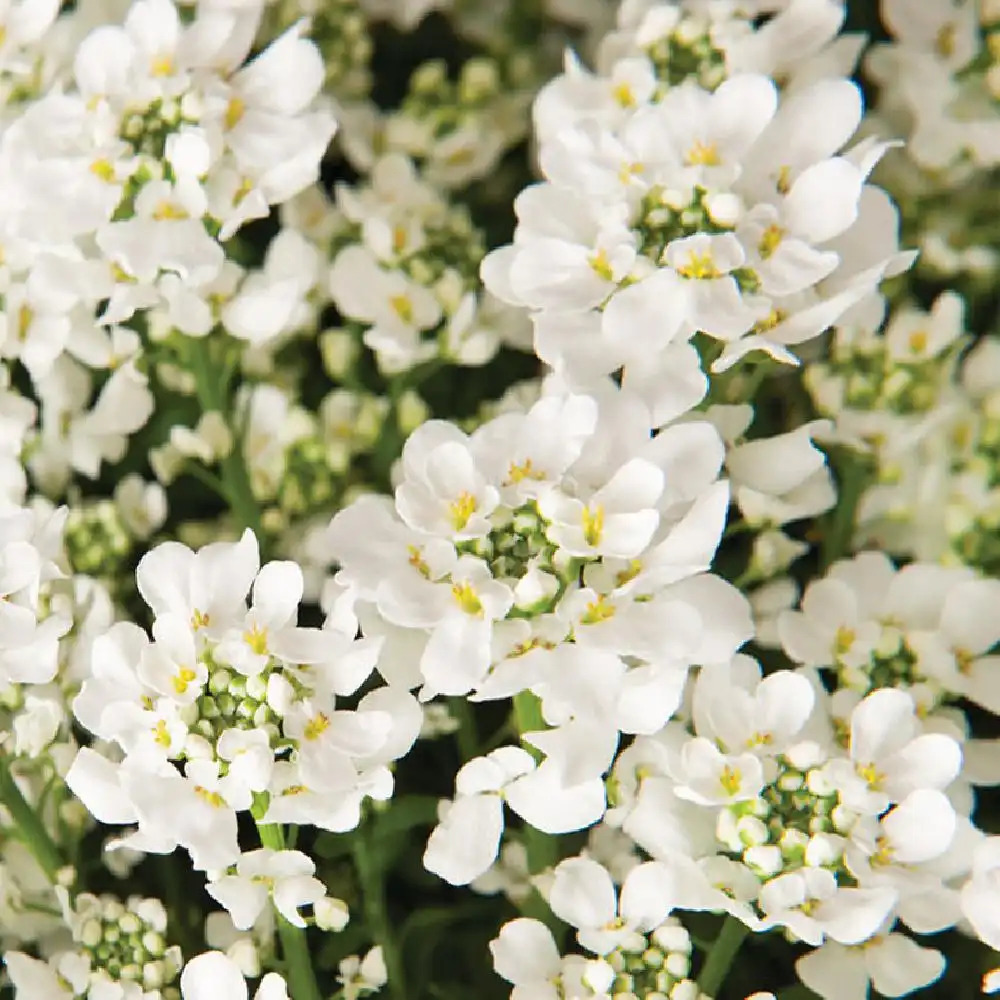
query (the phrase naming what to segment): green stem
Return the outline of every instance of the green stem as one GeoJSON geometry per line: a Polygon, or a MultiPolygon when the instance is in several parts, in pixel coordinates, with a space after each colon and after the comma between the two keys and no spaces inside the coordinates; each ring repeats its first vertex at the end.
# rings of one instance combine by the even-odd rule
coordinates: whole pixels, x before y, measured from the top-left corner
{"type": "Polygon", "coordinates": [[[458,697],[450,699],[449,710],[459,725],[455,735],[462,764],[467,762],[478,756],[478,736],[473,708],[465,698],[458,697]]]}
{"type": "Polygon", "coordinates": [[[713,998],[721,986],[749,930],[741,921],[730,915],[726,919],[716,940],[710,950],[698,979],[699,990],[713,998]]]}
{"type": "MultiPolygon", "coordinates": [[[[523,829],[524,842],[527,851],[529,871],[533,874],[543,871],[555,863],[558,857],[556,838],[535,829],[529,824],[524,824],[523,829]]],[[[544,720],[540,698],[529,691],[522,691],[514,697],[514,714],[517,730],[521,735],[549,728],[544,720]]],[[[541,759],[541,752],[530,745],[526,745],[526,749],[537,761],[541,759]]]]}
{"type": "Polygon", "coordinates": [[[387,974],[387,991],[389,996],[401,1000],[406,996],[402,965],[392,930],[386,905],[385,887],[381,869],[371,854],[365,831],[356,831],[353,839],[353,855],[362,894],[362,900],[366,923],[376,943],[381,946],[387,974]]]}
{"type": "MultiPolygon", "coordinates": [[[[292,1000],[322,1000],[315,978],[305,930],[290,924],[281,914],[276,914],[278,933],[281,943],[284,972],[292,1000]]],[[[285,849],[285,840],[283,828],[279,825],[268,825],[257,823],[262,846],[278,851],[285,849]]]]}
{"type": "Polygon", "coordinates": [[[858,506],[863,495],[869,479],[865,465],[854,456],[846,458],[838,470],[838,493],[837,502],[830,521],[822,539],[821,554],[821,564],[824,571],[839,559],[848,554],[856,526],[858,506]]]}
{"type": "Polygon", "coordinates": [[[23,796],[12,775],[9,763],[4,762],[0,764],[0,801],[8,810],[25,843],[52,884],[57,882],[59,870],[63,867],[63,861],[59,850],[36,812],[23,796]]]}
{"type": "Polygon", "coordinates": [[[233,514],[242,527],[252,529],[260,542],[261,536],[260,512],[241,453],[241,443],[233,425],[227,390],[228,378],[224,375],[223,366],[214,364],[209,347],[209,337],[187,339],[191,370],[195,379],[197,396],[203,412],[218,411],[229,425],[234,437],[233,448],[220,462],[221,482],[233,514]]]}

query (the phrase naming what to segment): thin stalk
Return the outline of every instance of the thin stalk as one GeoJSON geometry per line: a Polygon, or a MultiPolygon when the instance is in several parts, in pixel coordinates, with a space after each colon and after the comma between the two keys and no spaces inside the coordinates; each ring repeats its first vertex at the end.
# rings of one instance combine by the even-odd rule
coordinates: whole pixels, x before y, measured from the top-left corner
{"type": "Polygon", "coordinates": [[[366,924],[376,943],[381,946],[387,974],[387,994],[396,1000],[403,1000],[406,995],[402,962],[395,941],[387,909],[385,887],[382,870],[372,857],[364,831],[356,831],[353,840],[352,851],[361,891],[366,924]]]}
{"type": "MultiPolygon", "coordinates": [[[[282,950],[285,977],[293,1000],[322,1000],[315,978],[305,930],[289,923],[281,914],[277,914],[277,928],[282,950]]],[[[278,851],[285,849],[285,840],[283,828],[279,825],[258,823],[258,832],[263,846],[278,851]]]]}
{"type": "MultiPolygon", "coordinates": [[[[531,874],[537,874],[554,864],[557,859],[557,846],[554,837],[537,830],[526,822],[523,828],[524,841],[527,852],[529,870],[531,874]]],[[[540,698],[529,691],[522,691],[514,697],[514,714],[517,730],[521,735],[548,728],[543,718],[540,698]]],[[[541,757],[541,752],[527,744],[526,749],[538,761],[541,757]]]]}
{"type": "MultiPolygon", "coordinates": [[[[261,534],[260,510],[253,494],[248,474],[240,452],[239,436],[234,433],[233,449],[220,461],[220,477],[225,496],[234,515],[242,527],[251,528],[260,540],[261,534]]],[[[226,386],[228,381],[220,368],[214,368],[208,342],[209,337],[201,338],[189,338],[188,347],[191,370],[195,379],[197,396],[203,412],[218,411],[234,431],[226,386]]]]}
{"type": "Polygon", "coordinates": [[[698,984],[700,991],[714,998],[723,983],[742,944],[749,931],[744,923],[730,915],[726,919],[716,940],[709,951],[704,965],[698,979],[698,984]]]}
{"type": "Polygon", "coordinates": [[[12,775],[9,763],[5,762],[0,765],[0,801],[8,810],[25,843],[50,881],[54,884],[58,881],[58,873],[64,864],[59,849],[52,839],[39,816],[23,796],[12,775]]]}

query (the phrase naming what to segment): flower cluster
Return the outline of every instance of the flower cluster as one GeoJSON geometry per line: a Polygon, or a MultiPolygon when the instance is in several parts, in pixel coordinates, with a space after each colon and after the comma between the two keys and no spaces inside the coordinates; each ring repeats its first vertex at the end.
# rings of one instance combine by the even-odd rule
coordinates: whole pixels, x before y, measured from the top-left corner
{"type": "Polygon", "coordinates": [[[989,0],[273,0],[20,1],[0,8],[0,994],[22,1000],[393,1000],[510,995],[513,1000],[707,1000],[896,996],[961,997],[1000,990],[1000,684],[1000,329],[997,325],[1000,4],[989,0]]]}

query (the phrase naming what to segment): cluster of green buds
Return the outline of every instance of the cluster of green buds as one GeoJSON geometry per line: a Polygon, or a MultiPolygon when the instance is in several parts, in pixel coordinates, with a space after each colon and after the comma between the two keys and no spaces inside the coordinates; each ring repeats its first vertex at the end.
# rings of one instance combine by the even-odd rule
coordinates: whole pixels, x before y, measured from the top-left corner
{"type": "Polygon", "coordinates": [[[91,986],[107,981],[139,986],[147,1000],[179,1000],[180,993],[176,984],[182,964],[180,949],[176,946],[168,946],[166,940],[167,914],[160,900],[131,897],[124,903],[112,896],[82,894],[73,901],[70,922],[76,943],[89,961],[91,986]]]}
{"type": "Polygon", "coordinates": [[[427,174],[435,182],[448,187],[458,187],[486,176],[506,150],[524,138],[529,124],[528,110],[533,94],[529,66],[523,58],[499,59],[486,55],[467,59],[455,79],[450,76],[446,63],[440,58],[423,63],[412,74],[407,95],[398,109],[390,114],[385,123],[387,147],[424,161],[427,174]]]}
{"type": "Polygon", "coordinates": [[[615,979],[608,992],[615,1000],[706,1000],[690,977],[692,945],[689,933],[676,919],[671,918],[646,935],[635,934],[635,941],[628,941],[603,958],[615,972],[615,979]]]}
{"type": "Polygon", "coordinates": [[[732,804],[719,811],[715,835],[721,844],[762,878],[768,878],[807,866],[828,868],[836,872],[842,869],[842,851],[840,835],[853,819],[840,807],[838,794],[819,764],[808,767],[797,766],[784,757],[777,757],[777,775],[754,800],[732,804]]]}
{"type": "Polygon", "coordinates": [[[828,361],[809,366],[805,374],[805,383],[821,411],[835,415],[841,408],[869,412],[876,411],[905,416],[927,413],[939,404],[945,388],[953,379],[956,360],[965,343],[964,337],[956,338],[936,352],[928,352],[928,332],[914,329],[907,337],[908,354],[891,350],[886,338],[859,328],[842,327],[835,334],[828,361]]]}
{"type": "Polygon", "coordinates": [[[255,729],[267,732],[272,743],[278,738],[280,720],[269,704],[267,698],[269,678],[278,671],[272,660],[258,675],[246,677],[216,663],[208,649],[202,656],[202,661],[210,669],[205,691],[187,711],[189,717],[185,719],[191,731],[205,738],[213,746],[225,731],[235,729],[246,730],[255,729]]]}
{"type": "Polygon", "coordinates": [[[518,581],[523,578],[532,566],[551,572],[553,568],[552,559],[556,549],[545,535],[545,522],[539,513],[535,504],[531,503],[514,510],[502,508],[492,517],[493,529],[485,538],[466,543],[472,553],[486,561],[489,565],[494,578],[518,581]]]}
{"type": "Polygon", "coordinates": [[[664,34],[646,43],[644,49],[654,67],[657,79],[661,82],[663,93],[689,79],[693,79],[704,88],[713,90],[725,80],[727,73],[725,54],[715,45],[709,20],[691,15],[682,16],[664,34]]]}
{"type": "Polygon", "coordinates": [[[119,129],[119,137],[129,144],[137,155],[159,162],[164,158],[167,138],[186,123],[196,123],[196,119],[185,114],[182,100],[154,98],[150,103],[129,109],[122,117],[119,129]]]}
{"type": "Polygon", "coordinates": [[[133,540],[128,531],[117,505],[109,498],[94,501],[87,500],[72,506],[68,514],[64,535],[64,543],[70,566],[75,573],[79,573],[109,581],[116,581],[128,575],[123,569],[132,552],[133,540]]]}
{"type": "MultiPolygon", "coordinates": [[[[667,245],[678,239],[701,233],[715,234],[732,231],[736,219],[726,212],[731,210],[728,200],[713,201],[706,190],[696,186],[690,199],[679,192],[658,187],[653,188],[644,196],[635,226],[640,238],[640,252],[658,265],[667,245]]],[[[703,155],[705,164],[709,162],[714,154],[712,147],[704,147],[703,152],[697,145],[690,155],[694,156],[703,155]]]]}
{"type": "Polygon", "coordinates": [[[916,670],[917,658],[905,641],[905,636],[899,628],[885,624],[878,642],[868,655],[867,660],[861,661],[848,655],[855,638],[853,631],[846,628],[839,630],[834,651],[834,668],[839,686],[851,689],[863,695],[880,688],[910,688],[916,684],[922,683],[924,679],[916,670]]]}

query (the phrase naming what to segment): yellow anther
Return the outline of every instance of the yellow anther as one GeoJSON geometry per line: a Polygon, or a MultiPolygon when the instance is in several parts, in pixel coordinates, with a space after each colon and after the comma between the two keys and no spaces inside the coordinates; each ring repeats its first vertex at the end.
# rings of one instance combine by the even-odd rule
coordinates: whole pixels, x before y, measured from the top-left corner
{"type": "Polygon", "coordinates": [[[700,252],[695,250],[689,251],[687,262],[676,269],[685,278],[700,280],[706,280],[720,277],[721,273],[716,266],[711,251],[700,252]]]}
{"type": "Polygon", "coordinates": [[[153,59],[150,65],[151,74],[155,77],[162,77],[172,75],[175,69],[175,65],[172,57],[168,55],[163,55],[153,59]]]}
{"type": "Polygon", "coordinates": [[[223,797],[216,791],[212,791],[200,785],[196,785],[194,790],[198,797],[208,804],[216,808],[222,808],[225,804],[223,797]]]}
{"type": "Polygon", "coordinates": [[[641,572],[643,567],[641,561],[637,559],[632,559],[626,568],[618,572],[615,578],[616,586],[621,587],[637,577],[641,572]]]}
{"type": "Polygon", "coordinates": [[[687,166],[719,166],[721,161],[716,143],[704,143],[699,140],[692,145],[685,154],[684,161],[687,166]]]}
{"type": "Polygon", "coordinates": [[[726,795],[731,796],[736,794],[741,787],[742,775],[739,769],[725,765],[720,776],[720,784],[726,795]]]}
{"type": "Polygon", "coordinates": [[[483,606],[477,593],[470,583],[466,581],[452,584],[452,595],[459,607],[467,614],[474,616],[483,616],[483,606]]]}
{"type": "Polygon", "coordinates": [[[251,628],[243,632],[242,637],[244,641],[254,654],[262,656],[267,654],[268,633],[266,629],[254,623],[251,628]]]}
{"type": "Polygon", "coordinates": [[[769,258],[775,251],[783,240],[785,234],[785,230],[776,224],[771,224],[763,231],[758,247],[758,251],[761,257],[765,259],[769,258]]]}
{"type": "Polygon", "coordinates": [[[957,668],[963,675],[968,676],[971,672],[972,666],[975,659],[975,655],[967,649],[961,648],[954,649],[954,656],[957,668]]]}
{"type": "Polygon", "coordinates": [[[153,218],[158,221],[171,220],[181,220],[190,218],[188,213],[182,208],[164,199],[158,203],[153,213],[153,218]]]}
{"type": "Polygon", "coordinates": [[[765,333],[775,328],[786,319],[788,315],[786,311],[778,308],[772,308],[768,315],[754,325],[753,332],[758,333],[765,333]]]}
{"type": "Polygon", "coordinates": [[[106,158],[99,158],[91,163],[89,170],[96,176],[106,182],[114,182],[116,178],[113,164],[106,158]]]}
{"type": "Polygon", "coordinates": [[[642,162],[624,163],[620,168],[618,172],[618,178],[620,183],[625,184],[629,183],[634,178],[643,174],[645,170],[645,166],[642,162]]]}
{"type": "Polygon", "coordinates": [[[852,629],[846,626],[840,626],[836,632],[834,644],[834,652],[837,657],[843,656],[849,651],[856,640],[856,632],[852,629]]]}
{"type": "Polygon", "coordinates": [[[320,712],[309,720],[304,727],[303,734],[306,740],[313,741],[317,740],[322,734],[328,730],[331,724],[330,718],[325,714],[320,712]]]}
{"type": "Polygon", "coordinates": [[[620,82],[613,87],[612,92],[612,96],[619,105],[624,108],[633,108],[638,103],[634,92],[631,86],[626,82],[620,82]]]}
{"type": "Polygon", "coordinates": [[[228,102],[224,115],[224,126],[226,130],[231,130],[239,123],[245,113],[246,107],[245,103],[241,98],[234,96],[228,102]]]}
{"type": "Polygon", "coordinates": [[[389,304],[403,322],[409,324],[413,322],[414,311],[411,299],[405,294],[390,296],[389,304]]]}
{"type": "Polygon", "coordinates": [[[430,568],[422,556],[422,552],[417,546],[411,545],[409,548],[409,555],[408,562],[414,568],[426,579],[430,579],[430,568]]]}
{"type": "Polygon", "coordinates": [[[872,790],[879,790],[885,781],[886,776],[882,773],[878,771],[875,763],[870,763],[864,765],[858,764],[856,768],[857,773],[867,784],[872,790]]]}
{"type": "Polygon", "coordinates": [[[926,350],[929,343],[929,333],[925,330],[918,330],[913,332],[909,335],[908,342],[908,346],[912,353],[917,354],[923,353],[926,350]]]}
{"type": "Polygon", "coordinates": [[[606,250],[602,248],[597,251],[589,257],[588,262],[592,270],[600,277],[604,280],[609,282],[614,280],[614,272],[606,250]]]}
{"type": "Polygon", "coordinates": [[[449,511],[451,523],[456,531],[461,531],[466,527],[471,517],[478,508],[478,502],[474,496],[467,491],[463,491],[456,499],[449,504],[449,511]]]}
{"type": "Polygon", "coordinates": [[[160,718],[153,730],[153,737],[155,742],[162,747],[169,747],[171,742],[171,737],[164,720],[160,718]]]}
{"type": "Polygon", "coordinates": [[[593,511],[588,506],[583,509],[581,516],[584,538],[588,545],[595,547],[601,542],[604,529],[605,513],[602,505],[598,505],[593,511]]]}
{"type": "Polygon", "coordinates": [[[172,678],[172,686],[177,694],[185,694],[189,686],[197,678],[197,674],[191,667],[182,666],[172,678]]]}
{"type": "Polygon", "coordinates": [[[195,631],[208,626],[210,622],[210,615],[195,608],[191,618],[191,626],[195,631]]]}
{"type": "Polygon", "coordinates": [[[949,58],[954,55],[957,47],[957,42],[958,30],[955,22],[950,22],[941,27],[935,38],[935,51],[943,58],[949,58]]]}
{"type": "Polygon", "coordinates": [[[599,595],[596,601],[588,602],[586,609],[580,620],[582,624],[591,625],[600,623],[613,617],[617,610],[614,604],[610,603],[606,595],[599,595]]]}
{"type": "Polygon", "coordinates": [[[26,304],[22,304],[18,310],[17,329],[17,336],[20,341],[25,341],[34,318],[34,311],[26,304]]]}
{"type": "Polygon", "coordinates": [[[512,462],[509,467],[506,485],[520,483],[526,479],[536,481],[542,481],[545,477],[545,473],[535,469],[531,458],[529,457],[523,463],[519,464],[512,462]]]}
{"type": "Polygon", "coordinates": [[[787,165],[783,165],[779,170],[776,182],[776,187],[779,193],[786,194],[790,191],[791,185],[791,167],[787,165]]]}

